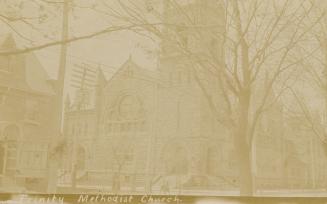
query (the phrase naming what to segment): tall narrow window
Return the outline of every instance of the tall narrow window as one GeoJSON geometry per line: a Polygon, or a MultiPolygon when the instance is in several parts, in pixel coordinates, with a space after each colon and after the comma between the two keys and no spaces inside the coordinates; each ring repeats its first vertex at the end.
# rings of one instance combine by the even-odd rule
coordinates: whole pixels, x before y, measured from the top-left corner
{"type": "Polygon", "coordinates": [[[192,73],[193,72],[189,71],[187,73],[187,83],[191,83],[192,79],[192,73]]]}
{"type": "Polygon", "coordinates": [[[84,137],[87,137],[88,133],[88,124],[89,123],[85,122],[84,129],[84,137]]]}
{"type": "Polygon", "coordinates": [[[127,131],[130,132],[132,131],[132,123],[127,123],[127,131]]]}
{"type": "Polygon", "coordinates": [[[216,175],[218,168],[219,159],[218,156],[218,152],[216,148],[214,147],[212,147],[207,150],[207,171],[208,175],[216,175]]]}
{"type": "Polygon", "coordinates": [[[182,84],[183,82],[183,73],[180,69],[180,71],[178,71],[178,84],[182,84]]]}
{"type": "Polygon", "coordinates": [[[77,170],[84,170],[85,168],[86,153],[83,147],[79,147],[77,151],[76,166],[77,170]]]}
{"type": "Polygon", "coordinates": [[[39,105],[38,101],[32,100],[28,100],[26,105],[27,110],[26,113],[26,119],[33,121],[38,121],[39,119],[39,105]]]}
{"type": "Polygon", "coordinates": [[[10,68],[10,57],[8,56],[0,56],[0,71],[8,71],[12,70],[10,68]]]}
{"type": "Polygon", "coordinates": [[[75,124],[72,124],[71,127],[71,135],[75,135],[75,124]]]}
{"type": "Polygon", "coordinates": [[[5,145],[2,141],[0,144],[0,172],[1,176],[3,174],[5,169],[4,170],[6,157],[5,149],[5,145]]]}
{"type": "Polygon", "coordinates": [[[18,153],[18,144],[19,130],[17,126],[13,125],[10,125],[5,128],[4,133],[5,142],[7,147],[6,155],[5,172],[8,175],[14,175],[16,172],[16,168],[18,153]]]}
{"type": "Polygon", "coordinates": [[[174,72],[170,72],[169,75],[169,80],[170,86],[173,86],[174,84],[174,72]]]}
{"type": "Polygon", "coordinates": [[[112,125],[113,124],[109,123],[108,122],[106,130],[107,134],[109,134],[112,130],[112,125]]]}
{"type": "Polygon", "coordinates": [[[212,57],[218,57],[218,48],[217,44],[218,46],[217,39],[211,39],[210,43],[210,47],[211,51],[210,49],[212,55],[214,56],[212,57]]]}

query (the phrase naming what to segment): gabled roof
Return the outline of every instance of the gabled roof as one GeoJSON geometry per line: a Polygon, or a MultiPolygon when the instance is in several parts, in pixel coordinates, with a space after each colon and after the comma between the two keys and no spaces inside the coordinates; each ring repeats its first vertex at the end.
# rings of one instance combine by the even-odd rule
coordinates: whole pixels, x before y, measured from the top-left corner
{"type": "MultiPolygon", "coordinates": [[[[53,87],[49,81],[50,79],[44,68],[41,64],[36,56],[33,52],[23,54],[19,55],[23,58],[24,66],[20,68],[25,70],[21,73],[25,73],[24,80],[14,78],[6,77],[9,79],[0,84],[12,88],[31,92],[35,92],[39,94],[44,94],[51,95],[55,94],[53,87]]],[[[19,49],[16,40],[12,34],[8,34],[0,40],[0,50],[5,51],[11,50],[15,50],[19,49]]]]}
{"type": "Polygon", "coordinates": [[[106,79],[107,83],[108,83],[115,78],[121,74],[122,74],[125,72],[132,71],[133,73],[132,78],[140,79],[142,80],[146,80],[150,82],[158,82],[158,73],[154,71],[147,69],[141,67],[133,61],[131,57],[129,57],[125,63],[118,69],[117,68],[116,72],[109,72],[106,70],[100,70],[104,78],[106,79]]]}
{"type": "Polygon", "coordinates": [[[39,61],[35,54],[31,53],[27,53],[25,56],[25,68],[26,70],[25,75],[25,79],[27,84],[31,90],[36,91],[40,93],[51,94],[55,94],[53,87],[51,86],[50,79],[47,73],[39,61]]]}

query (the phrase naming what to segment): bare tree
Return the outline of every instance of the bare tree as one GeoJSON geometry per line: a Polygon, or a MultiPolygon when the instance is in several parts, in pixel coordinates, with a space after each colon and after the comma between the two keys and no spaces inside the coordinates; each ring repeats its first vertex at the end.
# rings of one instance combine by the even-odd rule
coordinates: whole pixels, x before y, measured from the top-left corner
{"type": "MultiPolygon", "coordinates": [[[[99,6],[94,5],[86,6],[116,23],[110,22],[107,28],[82,36],[52,41],[15,51],[1,52],[0,55],[18,54],[45,48],[51,46],[65,44],[88,38],[121,30],[130,30],[156,41],[168,44],[184,58],[184,62],[194,74],[194,79],[202,91],[217,121],[230,129],[234,139],[235,148],[238,150],[239,164],[240,191],[242,195],[252,195],[254,191],[251,165],[252,155],[252,147],[257,125],[263,113],[276,102],[292,83],[294,74],[302,66],[298,66],[316,53],[317,49],[306,49],[305,45],[308,40],[308,35],[319,22],[325,14],[313,15],[314,1],[306,0],[297,1],[257,0],[241,0],[222,1],[218,0],[204,1],[194,1],[200,4],[206,2],[205,13],[190,12],[183,4],[181,0],[163,0],[164,10],[158,9],[148,0],[135,1],[131,0],[124,1],[116,0],[114,5],[104,0],[99,2],[99,6]],[[179,22],[167,19],[168,14],[167,8],[178,13],[179,22]],[[218,104],[223,103],[225,107],[221,113],[218,104]],[[189,41],[194,41],[198,48],[191,47],[189,41]],[[297,50],[308,50],[299,56],[297,50]],[[270,100],[272,94],[276,96],[274,100],[270,100]],[[201,20],[200,15],[204,15],[205,20],[201,20]],[[218,82],[215,87],[212,82],[218,82]]],[[[1,17],[7,22],[19,20],[25,23],[26,17],[1,17]]],[[[59,4],[63,2],[45,1],[40,2],[50,4],[59,4]]],[[[188,4],[194,2],[189,0],[188,4]]]]}
{"type": "MultiPolygon", "coordinates": [[[[15,55],[39,50],[54,46],[58,46],[75,42],[115,32],[128,30],[145,25],[125,24],[120,24],[114,25],[108,21],[108,25],[90,32],[77,35],[72,33],[66,39],[62,39],[61,34],[61,27],[62,9],[65,2],[69,2],[68,15],[71,19],[70,21],[73,21],[72,16],[75,19],[80,19],[81,10],[80,12],[74,11],[78,9],[90,10],[96,12],[95,15],[103,15],[97,8],[102,6],[95,3],[87,3],[86,5],[76,0],[60,1],[34,0],[30,1],[26,0],[17,0],[13,1],[7,1],[1,2],[0,17],[0,26],[17,35],[17,37],[24,41],[24,47],[16,50],[4,50],[0,52],[0,56],[15,55]]],[[[114,9],[114,4],[107,3],[110,9],[114,9]]],[[[71,28],[72,24],[68,26],[71,28]]]]}
{"type": "Polygon", "coordinates": [[[241,1],[236,0],[228,1],[211,1],[202,15],[212,15],[213,20],[209,20],[210,16],[204,21],[199,20],[200,16],[193,12],[189,12],[188,7],[183,5],[182,1],[172,0],[163,2],[172,10],[177,11],[179,20],[175,22],[167,20],[168,11],[164,9],[162,13],[150,6],[149,13],[138,3],[131,1],[118,1],[120,9],[113,10],[108,7],[106,9],[107,14],[115,17],[122,22],[143,26],[131,28],[135,32],[153,39],[158,39],[163,43],[168,41],[176,46],[172,47],[188,60],[184,60],[194,73],[194,78],[207,100],[209,105],[217,120],[222,124],[230,128],[233,135],[235,147],[238,152],[240,188],[241,195],[253,195],[254,191],[251,165],[253,140],[258,122],[263,113],[277,101],[292,82],[293,76],[299,69],[299,64],[315,54],[316,49],[311,49],[299,57],[297,50],[302,49],[308,40],[308,35],[324,15],[324,12],[317,16],[313,14],[314,2],[303,0],[299,2],[286,1],[259,1],[255,0],[241,1]],[[189,42],[185,42],[185,38],[192,39],[201,49],[197,49],[189,46],[189,42]],[[223,101],[225,107],[222,113],[219,109],[217,100],[223,101]],[[218,85],[212,89],[212,80],[218,81],[218,85]],[[214,42],[220,42],[218,47],[211,46],[214,42]],[[187,30],[186,35],[181,33],[181,29],[187,30]],[[274,100],[270,100],[272,95],[276,96],[274,100]],[[216,98],[217,92],[222,97],[216,98]],[[208,44],[208,38],[212,40],[208,44]]]}
{"type": "MultiPolygon", "coordinates": [[[[301,114],[305,119],[308,125],[308,129],[316,136],[323,146],[324,150],[327,150],[327,130],[325,127],[326,123],[327,111],[327,77],[326,73],[327,67],[327,42],[326,38],[327,32],[326,18],[324,17],[322,21],[320,21],[318,25],[311,34],[311,47],[318,47],[318,52],[310,58],[310,60],[302,61],[300,65],[304,70],[302,78],[301,83],[307,85],[320,99],[320,104],[324,106],[324,108],[320,108],[319,112],[313,110],[309,103],[311,96],[308,96],[307,90],[292,88],[290,88],[290,92],[298,106],[299,111],[295,112],[298,114],[301,114]]],[[[320,2],[319,6],[315,7],[315,12],[318,14],[324,13],[326,8],[325,2],[320,2]]],[[[301,50],[304,52],[309,52],[306,50],[301,50]]],[[[319,98],[314,99],[319,101],[319,98]]]]}

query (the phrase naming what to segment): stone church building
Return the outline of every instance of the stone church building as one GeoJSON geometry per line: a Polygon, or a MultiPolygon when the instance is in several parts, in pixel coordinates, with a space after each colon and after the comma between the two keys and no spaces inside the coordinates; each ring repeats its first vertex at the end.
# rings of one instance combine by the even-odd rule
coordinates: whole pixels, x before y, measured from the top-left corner
{"type": "MultiPolygon", "coordinates": [[[[208,103],[207,97],[199,85],[198,80],[203,81],[207,89],[215,89],[219,84],[216,78],[204,73],[198,73],[191,60],[185,54],[181,54],[179,47],[186,48],[197,54],[191,58],[199,61],[210,51],[214,58],[222,59],[223,52],[221,48],[222,40],[211,35],[206,36],[207,31],[202,30],[204,38],[200,41],[190,34],[196,29],[185,25],[185,20],[181,13],[165,5],[165,17],[167,25],[175,24],[175,28],[167,28],[163,30],[169,38],[171,29],[179,34],[175,42],[170,39],[162,41],[158,67],[153,70],[144,69],[135,63],[131,56],[113,76],[107,77],[103,69],[98,69],[97,75],[96,88],[93,92],[95,100],[91,106],[82,108],[76,101],[67,100],[65,114],[65,134],[69,148],[60,179],[61,186],[74,185],[81,188],[94,189],[102,189],[112,191],[145,192],[160,190],[164,186],[172,191],[195,190],[234,190],[238,188],[238,171],[236,154],[230,130],[218,122],[208,103]]],[[[309,164],[299,160],[295,152],[288,153],[291,155],[287,166],[284,162],[286,153],[290,150],[285,147],[283,128],[284,124],[281,105],[277,103],[259,124],[256,142],[256,184],[258,188],[268,189],[275,188],[288,188],[287,184],[283,181],[288,170],[283,168],[307,168],[309,164]]],[[[196,16],[195,24],[202,25],[208,24],[221,25],[214,28],[213,32],[224,32],[224,18],[223,13],[216,12],[218,8],[212,6],[209,1],[195,1],[195,3],[183,6],[186,12],[190,12],[196,16]]],[[[216,106],[222,109],[227,107],[220,98],[223,94],[218,92],[213,96],[217,102],[216,106]]],[[[307,186],[310,182],[300,178],[293,178],[307,186]]]]}
{"type": "Polygon", "coordinates": [[[236,172],[236,159],[228,130],[220,125],[214,118],[201,91],[193,80],[191,74],[185,75],[173,82],[167,82],[162,79],[166,71],[162,73],[150,71],[140,67],[134,63],[132,59],[128,59],[120,69],[107,81],[101,72],[104,81],[97,91],[97,101],[94,108],[80,110],[72,103],[68,103],[65,116],[65,132],[71,145],[75,148],[75,161],[79,169],[77,175],[79,182],[89,186],[111,186],[118,176],[121,188],[139,188],[143,189],[167,182],[171,185],[179,188],[213,186],[217,183],[221,185],[237,185],[236,172]]]}

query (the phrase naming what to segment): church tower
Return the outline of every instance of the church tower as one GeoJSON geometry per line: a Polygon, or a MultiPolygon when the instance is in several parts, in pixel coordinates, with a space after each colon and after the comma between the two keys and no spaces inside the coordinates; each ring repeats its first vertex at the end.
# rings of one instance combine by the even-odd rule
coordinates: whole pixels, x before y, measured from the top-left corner
{"type": "Polygon", "coordinates": [[[164,2],[163,20],[164,18],[163,38],[161,42],[161,49],[159,69],[162,85],[160,89],[160,108],[159,113],[160,117],[159,140],[162,145],[160,159],[163,171],[162,174],[168,177],[174,176],[179,178],[176,186],[183,188],[188,185],[192,187],[204,185],[207,186],[208,182],[207,176],[209,172],[217,172],[214,166],[207,163],[220,163],[216,160],[222,155],[211,150],[220,148],[218,147],[211,147],[210,144],[217,145],[210,139],[222,137],[214,134],[224,134],[222,130],[217,130],[217,125],[205,95],[199,84],[199,79],[207,89],[213,89],[218,85],[217,78],[210,76],[209,71],[213,63],[222,63],[223,59],[223,40],[225,16],[225,11],[223,5],[214,0],[195,0],[173,1],[168,0],[164,2]],[[208,159],[209,152],[211,158],[208,159]]]}
{"type": "MultiPolygon", "coordinates": [[[[169,1],[164,1],[164,9],[163,13],[164,23],[163,34],[164,36],[161,42],[161,51],[160,60],[161,64],[160,69],[165,72],[179,72],[182,64],[186,64],[186,61],[190,61],[190,57],[196,60],[207,58],[214,58],[217,60],[222,58],[222,48],[225,25],[225,11],[222,4],[215,0],[195,0],[173,1],[167,0],[169,1]]],[[[184,75],[188,75],[185,72],[184,75]]]]}

